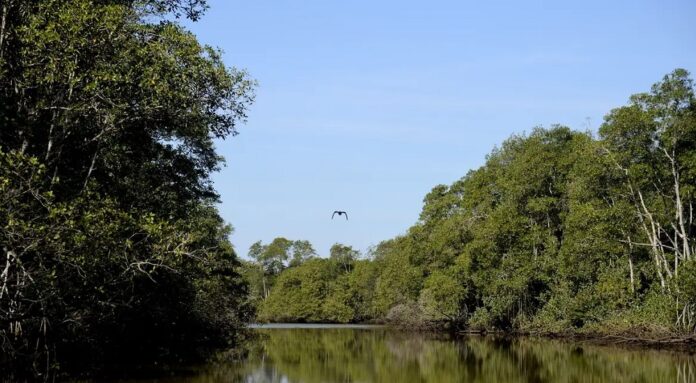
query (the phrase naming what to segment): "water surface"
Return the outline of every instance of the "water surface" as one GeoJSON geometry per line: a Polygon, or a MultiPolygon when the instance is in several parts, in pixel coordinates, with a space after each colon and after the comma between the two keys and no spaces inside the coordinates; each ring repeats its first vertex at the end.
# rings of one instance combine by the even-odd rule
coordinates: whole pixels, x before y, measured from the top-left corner
{"type": "Polygon", "coordinates": [[[185,375],[151,380],[150,382],[204,383],[223,382],[274,383],[379,382],[395,383],[506,382],[696,382],[696,356],[652,350],[629,350],[613,347],[604,347],[531,338],[505,339],[486,337],[471,337],[460,339],[424,334],[400,332],[378,327],[332,326],[277,326],[255,328],[260,337],[251,344],[247,358],[241,361],[212,364],[185,375]]]}

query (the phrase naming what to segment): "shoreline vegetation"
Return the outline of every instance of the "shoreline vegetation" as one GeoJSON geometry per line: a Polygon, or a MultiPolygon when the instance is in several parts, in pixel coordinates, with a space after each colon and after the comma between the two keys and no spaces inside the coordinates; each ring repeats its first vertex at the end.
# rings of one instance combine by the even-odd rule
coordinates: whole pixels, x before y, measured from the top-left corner
{"type": "Polygon", "coordinates": [[[269,322],[267,323],[252,323],[247,326],[252,329],[383,329],[412,332],[422,332],[438,334],[448,334],[456,337],[479,336],[490,336],[508,338],[516,338],[520,337],[548,339],[574,343],[586,343],[594,345],[613,347],[623,347],[631,349],[648,349],[681,352],[688,354],[696,354],[696,334],[677,336],[673,334],[666,334],[661,337],[640,335],[635,333],[546,332],[511,332],[500,330],[488,330],[484,329],[474,330],[470,329],[451,331],[436,327],[425,327],[413,328],[377,322],[355,323],[325,323],[321,322],[313,323],[287,322],[282,323],[269,322]]]}
{"type": "MultiPolygon", "coordinates": [[[[458,330],[453,333],[458,336],[479,335],[538,337],[571,341],[588,341],[596,344],[611,345],[633,345],[641,347],[660,348],[671,348],[679,350],[696,352],[696,338],[696,334],[681,336],[668,335],[658,338],[642,337],[637,334],[612,334],[568,332],[555,333],[549,332],[507,332],[499,330],[458,330]]],[[[442,332],[439,328],[419,329],[406,328],[377,322],[349,323],[302,323],[294,322],[280,323],[270,322],[268,323],[250,323],[247,328],[256,329],[331,329],[335,328],[368,329],[389,329],[410,331],[419,330],[430,332],[442,332]]]]}
{"type": "Polygon", "coordinates": [[[403,234],[380,243],[362,254],[348,245],[336,243],[326,257],[319,257],[309,241],[277,238],[266,244],[259,241],[251,246],[242,267],[260,322],[319,322],[342,323],[381,322],[404,328],[515,334],[532,334],[661,347],[671,345],[693,351],[696,332],[696,226],[694,208],[696,201],[696,101],[693,81],[687,71],[678,68],[653,85],[648,92],[631,95],[628,105],[611,109],[597,132],[579,132],[563,126],[533,129],[530,133],[512,136],[489,154],[484,165],[449,185],[437,185],[425,196],[419,220],[403,234]]]}
{"type": "Polygon", "coordinates": [[[221,219],[210,175],[224,165],[213,140],[235,136],[254,98],[255,82],[244,70],[226,67],[218,50],[201,44],[177,19],[198,20],[207,8],[206,0],[89,1],[7,0],[0,8],[0,370],[5,381],[43,380],[112,372],[117,364],[144,367],[178,365],[205,360],[220,350],[240,351],[250,322],[378,322],[398,327],[463,333],[467,331],[604,339],[615,343],[682,344],[693,353],[696,319],[696,99],[689,72],[676,68],[646,92],[631,96],[629,104],[610,111],[596,134],[554,125],[511,137],[487,156],[486,163],[450,185],[437,185],[426,195],[419,220],[404,234],[385,240],[363,254],[347,245],[335,244],[326,258],[319,257],[309,241],[277,238],[266,244],[257,241],[249,250],[250,261],[240,260],[228,238],[233,228],[221,219]]]}
{"type": "Polygon", "coordinates": [[[118,366],[151,367],[204,360],[220,349],[237,347],[244,338],[243,328],[254,312],[247,299],[247,286],[238,272],[239,261],[228,238],[233,229],[221,219],[216,204],[220,201],[209,176],[224,164],[213,140],[234,136],[254,98],[255,81],[244,71],[226,67],[218,50],[202,44],[178,20],[183,17],[196,22],[207,8],[206,0],[103,0],[7,0],[0,7],[0,369],[1,381],[48,380],[118,372],[118,366]]]}

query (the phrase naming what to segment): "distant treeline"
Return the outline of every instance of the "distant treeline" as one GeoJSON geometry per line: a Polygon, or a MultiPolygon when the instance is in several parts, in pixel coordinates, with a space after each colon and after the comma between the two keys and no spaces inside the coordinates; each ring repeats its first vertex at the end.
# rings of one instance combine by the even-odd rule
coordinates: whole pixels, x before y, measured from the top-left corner
{"type": "Polygon", "coordinates": [[[596,135],[557,126],[511,137],[487,156],[486,163],[449,186],[437,185],[425,198],[419,221],[404,234],[381,243],[362,258],[352,248],[336,244],[328,258],[317,258],[308,243],[301,242],[301,249],[289,264],[294,242],[280,238],[267,245],[256,243],[249,251],[254,261],[245,264],[245,273],[258,306],[259,321],[344,322],[383,320],[406,325],[514,331],[592,331],[605,332],[694,333],[696,325],[696,227],[694,207],[696,200],[696,102],[693,83],[687,71],[679,69],[666,76],[647,93],[633,95],[628,105],[611,110],[596,135]]]}
{"type": "Polygon", "coordinates": [[[175,21],[176,16],[197,19],[205,8],[205,0],[2,0],[0,8],[0,381],[18,381],[25,378],[49,381],[59,373],[84,373],[122,363],[149,366],[156,360],[160,365],[205,356],[214,348],[236,345],[240,328],[249,320],[252,308],[247,303],[247,287],[238,271],[239,263],[228,238],[231,228],[223,222],[215,206],[218,199],[208,176],[222,164],[212,139],[233,135],[253,97],[253,83],[243,71],[225,68],[218,51],[203,45],[175,21]]]}

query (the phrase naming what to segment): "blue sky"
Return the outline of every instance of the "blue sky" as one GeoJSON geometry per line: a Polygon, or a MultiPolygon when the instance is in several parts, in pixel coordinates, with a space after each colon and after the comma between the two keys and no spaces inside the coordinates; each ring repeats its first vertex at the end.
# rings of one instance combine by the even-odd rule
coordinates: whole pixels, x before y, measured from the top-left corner
{"type": "Polygon", "coordinates": [[[510,135],[557,123],[581,130],[596,129],[609,109],[625,104],[629,94],[645,91],[665,74],[680,66],[696,73],[696,1],[368,1],[236,1],[210,0],[210,11],[197,23],[185,23],[203,42],[223,49],[226,65],[247,69],[258,82],[257,99],[239,136],[218,143],[219,152],[227,158],[227,167],[213,177],[222,198],[221,213],[235,228],[232,240],[239,254],[245,256],[250,244],[258,240],[268,242],[277,236],[310,240],[322,256],[337,241],[362,250],[403,232],[418,219],[423,197],[435,184],[449,184],[484,163],[486,154],[510,135]],[[332,210],[347,210],[351,220],[331,219],[332,210]]]}

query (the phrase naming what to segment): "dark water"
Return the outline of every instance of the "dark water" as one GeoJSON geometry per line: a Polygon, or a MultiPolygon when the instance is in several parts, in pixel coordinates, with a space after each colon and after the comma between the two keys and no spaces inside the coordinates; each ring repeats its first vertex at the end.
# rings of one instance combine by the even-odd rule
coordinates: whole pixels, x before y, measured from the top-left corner
{"type": "Polygon", "coordinates": [[[344,328],[338,327],[316,328],[255,328],[261,337],[251,345],[248,357],[243,361],[212,364],[180,376],[150,380],[148,382],[185,382],[189,383],[230,382],[316,383],[325,382],[383,382],[387,383],[438,382],[683,382],[696,382],[696,356],[657,351],[631,350],[526,338],[510,340],[476,337],[456,340],[448,337],[391,331],[383,328],[344,328]]]}

